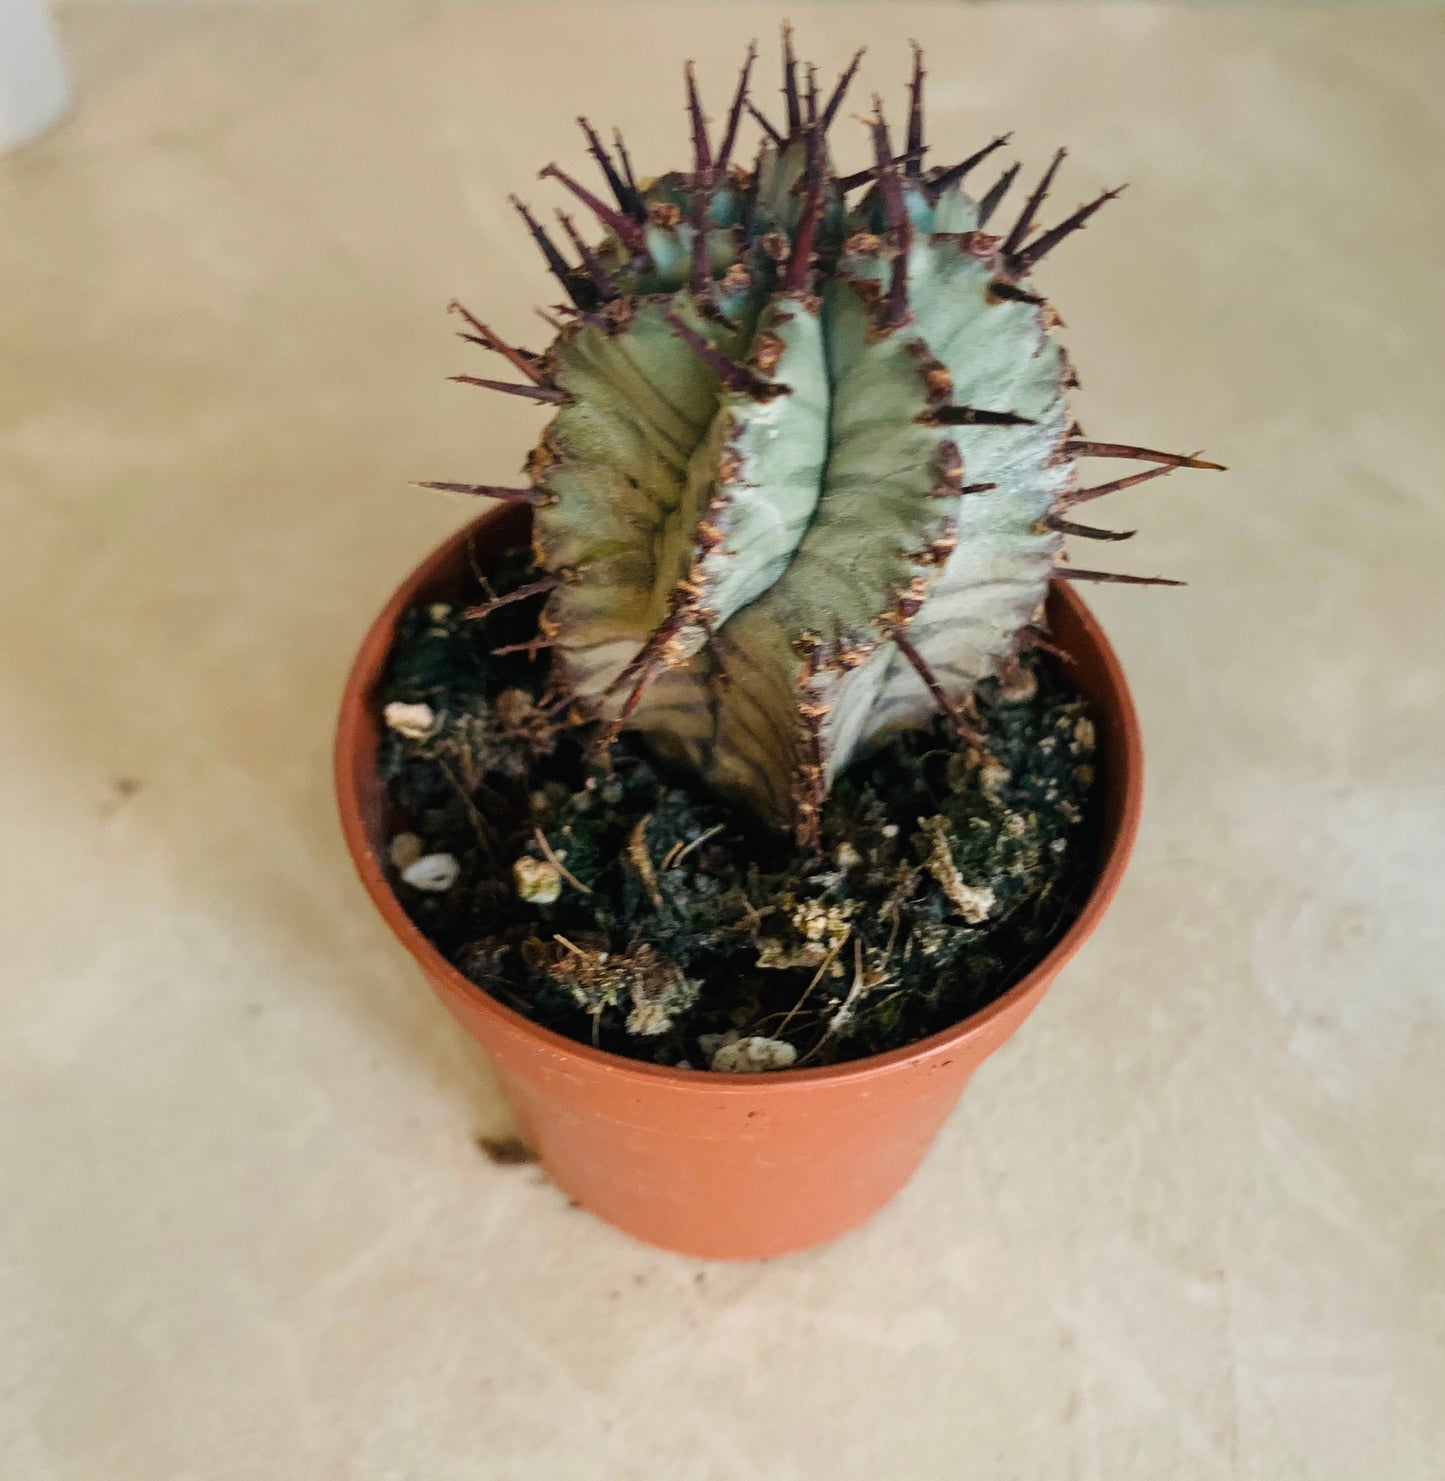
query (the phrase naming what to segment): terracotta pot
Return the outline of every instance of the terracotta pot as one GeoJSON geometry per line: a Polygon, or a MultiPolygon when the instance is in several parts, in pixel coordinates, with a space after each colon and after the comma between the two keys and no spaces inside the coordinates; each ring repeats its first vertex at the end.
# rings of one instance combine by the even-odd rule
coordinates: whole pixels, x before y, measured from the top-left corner
{"type": "Polygon", "coordinates": [[[485,564],[493,551],[525,534],[527,511],[500,508],[449,539],[405,581],[370,628],[345,687],[334,758],[342,828],[361,879],[383,916],[456,1018],[487,1050],[525,1137],[559,1187],[595,1214],[642,1240],[699,1258],[759,1259],[820,1244],[854,1227],[883,1206],[911,1176],[977,1066],[1016,1031],[1058,973],[1092,933],[1117,890],[1135,837],[1142,789],[1142,755],[1136,715],[1116,656],[1083,601],[1061,582],[1051,592],[1048,615],[1056,642],[1076,660],[1070,672],[1094,706],[1099,735],[1103,814],[1096,883],[1078,918],[1044,960],[996,1001],[952,1028],[903,1049],[842,1065],[749,1075],[656,1067],[595,1050],[533,1023],[468,981],[419,933],[393,894],[382,868],[384,797],[374,766],[379,731],[375,694],[401,613],[418,601],[454,598],[468,581],[471,554],[485,564]]]}

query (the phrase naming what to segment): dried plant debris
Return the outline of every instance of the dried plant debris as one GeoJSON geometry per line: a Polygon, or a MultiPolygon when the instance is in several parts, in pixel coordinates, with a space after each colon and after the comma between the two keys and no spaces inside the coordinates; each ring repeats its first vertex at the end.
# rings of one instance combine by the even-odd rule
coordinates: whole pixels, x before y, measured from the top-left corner
{"type": "MultiPolygon", "coordinates": [[[[828,1064],[904,1046],[983,1007],[1038,961],[1076,914],[1091,876],[1095,733],[1085,705],[1047,658],[1035,651],[977,691],[969,741],[946,720],[899,735],[844,772],[822,804],[816,850],[767,829],[650,753],[634,735],[598,747],[598,730],[546,689],[546,667],[531,650],[541,599],[521,599],[469,618],[476,605],[437,602],[411,610],[401,623],[381,701],[385,725],[379,763],[389,796],[388,861],[396,893],[419,926],[477,986],[547,1026],[615,1053],[662,1064],[740,1073],[828,1064]]],[[[526,551],[505,559],[488,596],[518,590],[529,577],[526,551]]]]}

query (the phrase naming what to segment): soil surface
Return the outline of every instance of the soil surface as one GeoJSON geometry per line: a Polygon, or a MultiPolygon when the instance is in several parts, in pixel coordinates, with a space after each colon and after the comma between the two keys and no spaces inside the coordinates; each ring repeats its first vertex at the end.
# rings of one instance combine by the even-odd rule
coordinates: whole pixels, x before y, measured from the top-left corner
{"type": "MultiPolygon", "coordinates": [[[[1078,912],[1093,875],[1094,728],[1085,705],[1054,660],[1029,654],[1006,686],[986,682],[975,699],[982,746],[966,744],[944,719],[885,745],[838,780],[823,810],[821,853],[804,852],[653,758],[636,738],[624,736],[604,758],[595,754],[596,733],[547,690],[547,651],[495,653],[533,638],[542,597],[515,600],[477,618],[461,603],[415,607],[402,620],[381,697],[386,721],[379,761],[389,798],[388,868],[399,898],[420,929],[477,985],[547,1027],[630,1058],[703,1069],[760,1070],[832,1063],[900,1047],[951,1025],[996,998],[1043,956],[1078,912]]],[[[477,603],[514,591],[530,579],[525,551],[505,558],[477,603]]]]}

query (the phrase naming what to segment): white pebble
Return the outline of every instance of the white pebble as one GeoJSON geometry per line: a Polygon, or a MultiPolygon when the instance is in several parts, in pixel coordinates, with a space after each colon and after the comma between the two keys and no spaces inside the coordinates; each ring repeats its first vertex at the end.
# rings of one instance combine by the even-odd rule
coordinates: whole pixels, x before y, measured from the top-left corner
{"type": "Polygon", "coordinates": [[[401,878],[405,883],[419,890],[438,893],[447,891],[454,885],[459,875],[460,867],[458,860],[448,852],[422,855],[401,871],[401,878]]]}
{"type": "Polygon", "coordinates": [[[387,726],[408,739],[421,740],[432,734],[437,724],[437,716],[431,707],[424,703],[412,704],[396,701],[386,705],[383,714],[387,726]]]}
{"type": "Polygon", "coordinates": [[[750,1073],[789,1068],[797,1059],[797,1049],[787,1041],[758,1036],[753,1036],[720,1046],[712,1055],[710,1067],[713,1071],[750,1073]]]}
{"type": "Polygon", "coordinates": [[[537,859],[524,854],[516,860],[513,866],[514,883],[519,897],[533,904],[542,905],[553,903],[558,899],[561,891],[561,873],[551,862],[537,859]]]}

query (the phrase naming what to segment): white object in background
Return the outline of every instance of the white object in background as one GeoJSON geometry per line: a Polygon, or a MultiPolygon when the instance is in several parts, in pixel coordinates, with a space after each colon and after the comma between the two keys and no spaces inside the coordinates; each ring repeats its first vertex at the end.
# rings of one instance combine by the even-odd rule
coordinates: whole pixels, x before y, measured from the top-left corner
{"type": "Polygon", "coordinates": [[[65,114],[70,104],[69,75],[44,0],[0,0],[0,153],[39,137],[65,114]]]}

